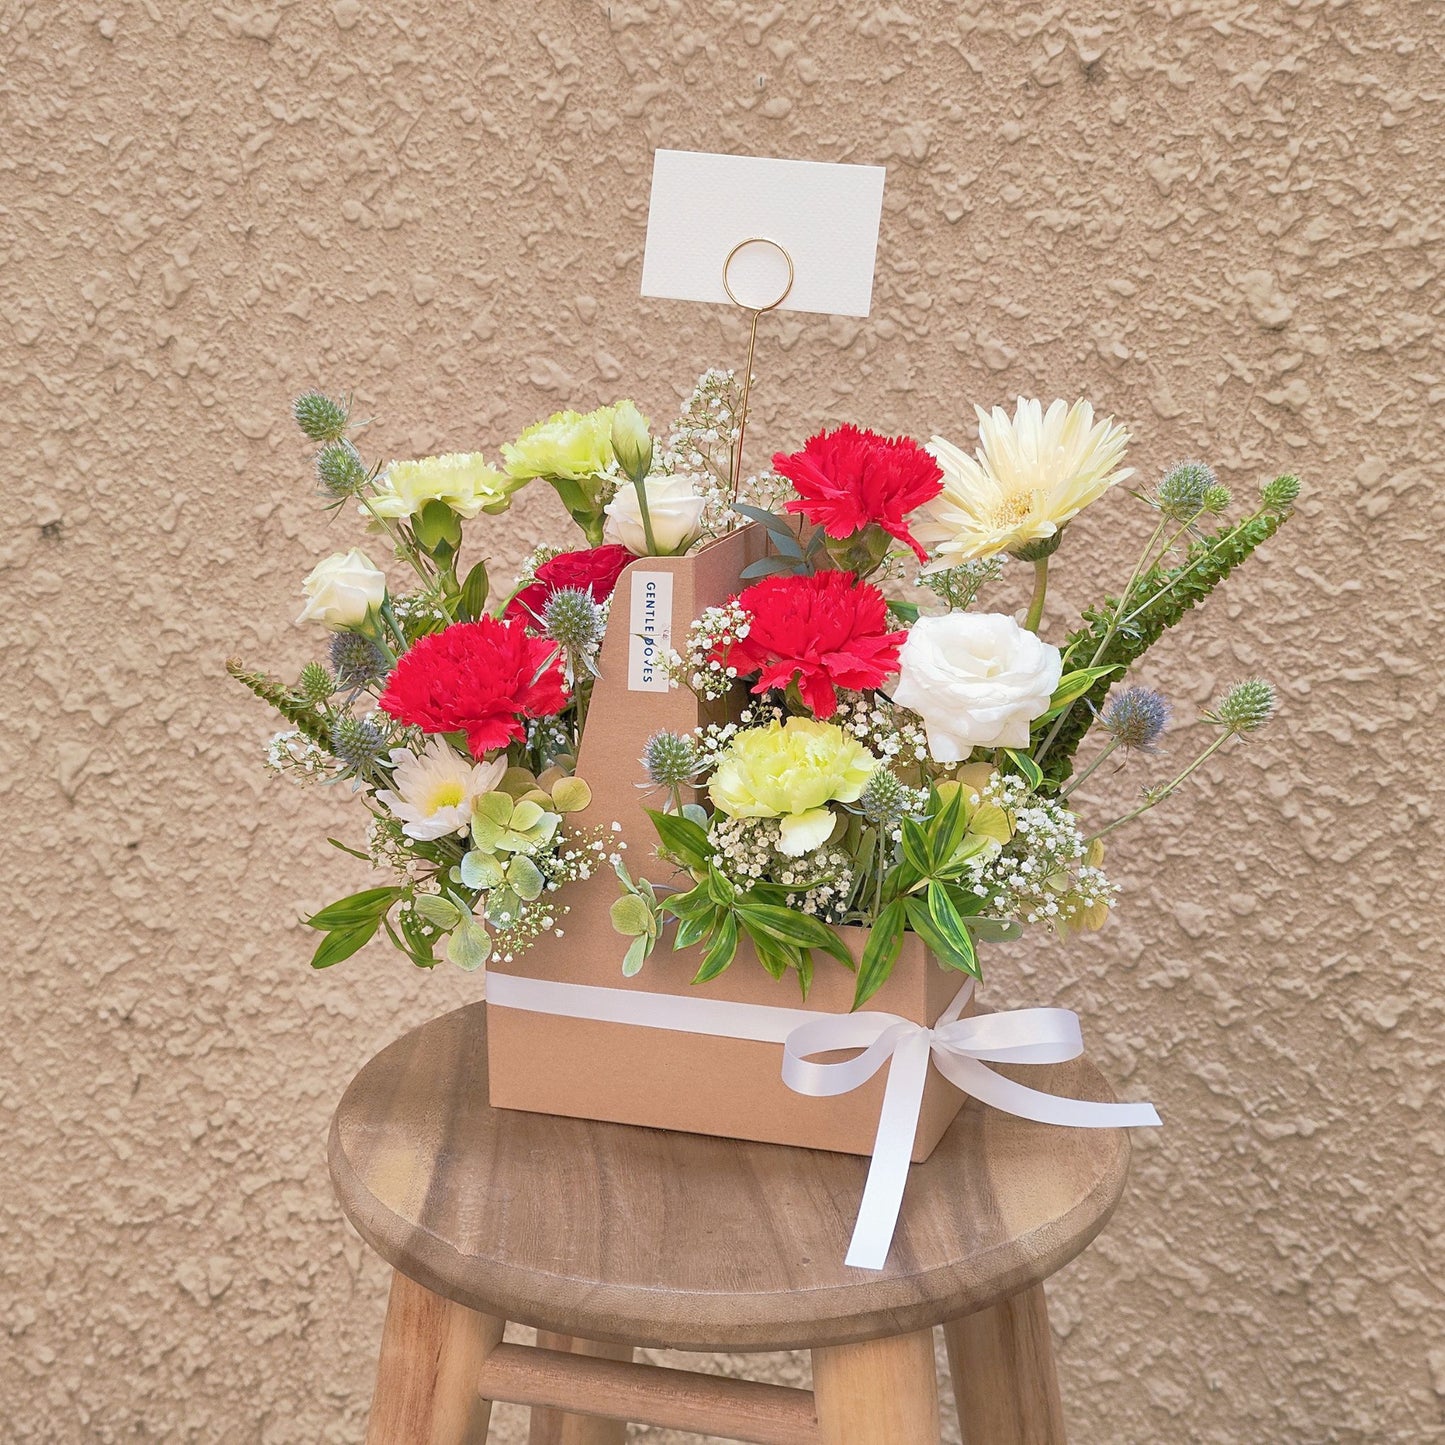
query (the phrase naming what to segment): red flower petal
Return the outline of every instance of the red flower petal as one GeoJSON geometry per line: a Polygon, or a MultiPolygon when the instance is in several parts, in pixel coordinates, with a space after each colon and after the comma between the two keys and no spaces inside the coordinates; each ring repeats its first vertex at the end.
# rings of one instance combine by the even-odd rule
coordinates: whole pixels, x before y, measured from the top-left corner
{"type": "Polygon", "coordinates": [[[826,720],[837,711],[836,688],[859,692],[879,686],[897,669],[898,653],[907,631],[887,632],[887,603],[879,589],[847,572],[829,571],[810,576],[771,577],[745,590],[737,599],[750,616],[748,635],[731,646],[725,662],[743,676],[758,673],[752,692],[760,693],[797,682],[800,695],[814,716],[826,720]]]}
{"type": "Polygon", "coordinates": [[[610,598],[623,570],[634,557],[627,547],[615,544],[606,544],[594,548],[559,554],[537,568],[534,580],[514,596],[508,604],[505,614],[508,618],[519,616],[530,622],[534,616],[540,614],[553,591],[564,589],[586,590],[600,604],[610,598]]]}
{"type": "Polygon", "coordinates": [[[396,662],[378,706],[399,720],[433,733],[465,732],[474,758],[525,737],[524,719],[555,715],[567,705],[568,697],[554,643],[528,635],[521,617],[503,621],[488,616],[476,622],[456,624],[419,640],[396,662]]]}
{"type": "Polygon", "coordinates": [[[927,555],[907,529],[906,516],[942,491],[942,471],[934,457],[907,437],[890,438],[849,425],[813,436],[799,453],[774,455],[773,467],[792,482],[799,497],[786,503],[785,511],[801,514],[835,540],[851,537],[874,525],[912,548],[922,561],[927,555]]]}

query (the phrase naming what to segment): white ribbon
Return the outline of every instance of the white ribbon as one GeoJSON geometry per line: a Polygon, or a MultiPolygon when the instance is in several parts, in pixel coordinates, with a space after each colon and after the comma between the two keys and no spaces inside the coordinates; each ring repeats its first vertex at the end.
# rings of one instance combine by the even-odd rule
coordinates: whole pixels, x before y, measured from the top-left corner
{"type": "Polygon", "coordinates": [[[1078,1017],[1070,1010],[1041,1007],[960,1018],[974,987],[969,979],[932,1028],[884,1011],[840,1014],[538,979],[493,972],[487,975],[488,1004],[573,1018],[783,1044],[782,1078],[791,1090],[812,1097],[837,1096],[859,1088],[887,1064],[889,1071],[864,1192],[845,1263],[856,1268],[883,1269],[900,1212],[930,1062],[957,1087],[984,1103],[1020,1118],[1068,1127],[1105,1128],[1159,1125],[1159,1115],[1149,1103],[1109,1103],[1066,1099],[1033,1090],[993,1071],[987,1063],[1043,1064],[1069,1061],[1084,1052],[1078,1017]],[[813,1055],[860,1048],[856,1057],[833,1063],[816,1062],[813,1055]]]}

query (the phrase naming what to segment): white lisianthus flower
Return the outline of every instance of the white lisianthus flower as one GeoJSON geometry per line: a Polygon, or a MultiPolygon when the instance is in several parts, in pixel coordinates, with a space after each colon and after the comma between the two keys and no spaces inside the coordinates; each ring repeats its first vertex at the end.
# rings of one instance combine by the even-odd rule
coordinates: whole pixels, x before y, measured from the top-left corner
{"type": "Polygon", "coordinates": [[[1044,413],[1039,401],[1019,398],[1013,419],[1000,407],[988,414],[976,406],[981,444],[973,455],[938,435],[926,447],[943,469],[943,491],[913,516],[913,531],[922,543],[936,552],[930,572],[1004,552],[1013,553],[1055,537],[1063,526],[1112,486],[1134,474],[1132,468],[1119,467],[1130,435],[1109,417],[1095,424],[1092,405],[1082,400],[1071,407],[1056,399],[1044,413]]]}
{"type": "Polygon", "coordinates": [[[391,462],[378,480],[376,494],[361,511],[387,518],[406,518],[416,515],[428,501],[440,500],[463,519],[472,519],[482,512],[495,515],[509,508],[512,495],[527,480],[511,477],[491,466],[481,453],[434,455],[416,460],[391,462]]]}
{"type": "Polygon", "coordinates": [[[618,463],[629,478],[647,475],[652,465],[654,446],[649,430],[649,421],[631,400],[623,400],[615,405],[612,423],[611,444],[618,463]]]}
{"type": "Polygon", "coordinates": [[[467,830],[470,824],[473,800],[497,787],[506,771],[505,755],[490,762],[477,763],[460,755],[440,738],[430,738],[420,756],[404,748],[390,751],[394,790],[379,790],[375,796],[402,822],[405,835],[424,842],[467,830]]]}
{"type": "MultiPolygon", "coordinates": [[[[644,481],[653,533],[659,555],[678,554],[699,535],[707,499],[697,494],[691,479],[684,475],[652,474],[644,481]]],[[[604,509],[607,517],[604,532],[604,540],[623,545],[639,557],[650,554],[636,486],[624,483],[604,509]]]]}
{"type": "Polygon", "coordinates": [[[306,603],[296,622],[318,622],[335,632],[362,627],[381,606],[386,594],[386,577],[363,552],[354,548],[344,554],[336,554],[321,561],[303,581],[302,590],[306,603]]]}
{"type": "Polygon", "coordinates": [[[1031,722],[1048,710],[1050,698],[1062,675],[1061,652],[1005,615],[959,612],[937,617],[923,617],[914,623],[899,654],[899,681],[893,693],[894,702],[917,713],[923,720],[931,757],[942,764],[965,761],[973,748],[1028,748],[1031,722]]]}

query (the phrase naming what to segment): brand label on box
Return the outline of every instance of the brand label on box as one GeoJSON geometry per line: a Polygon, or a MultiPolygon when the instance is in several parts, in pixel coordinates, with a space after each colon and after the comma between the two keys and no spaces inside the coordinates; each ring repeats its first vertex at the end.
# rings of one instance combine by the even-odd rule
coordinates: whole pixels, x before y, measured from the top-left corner
{"type": "Polygon", "coordinates": [[[630,640],[628,686],[629,691],[664,693],[669,690],[669,682],[662,665],[671,646],[673,601],[672,576],[670,572],[634,570],[631,574],[630,640]]]}

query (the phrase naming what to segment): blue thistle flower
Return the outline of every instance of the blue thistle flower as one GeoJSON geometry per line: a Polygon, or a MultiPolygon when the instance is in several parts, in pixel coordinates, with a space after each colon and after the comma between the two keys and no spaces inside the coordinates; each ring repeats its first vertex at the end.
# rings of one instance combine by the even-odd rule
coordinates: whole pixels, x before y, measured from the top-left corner
{"type": "Polygon", "coordinates": [[[1112,697],[1099,720],[1119,746],[1131,751],[1153,752],[1172,712],[1166,697],[1154,690],[1134,685],[1112,697]]]}
{"type": "Polygon", "coordinates": [[[291,406],[294,419],[307,438],[319,442],[336,441],[344,436],[349,420],[348,406],[337,402],[317,391],[310,391],[297,397],[291,406]]]}
{"type": "Polygon", "coordinates": [[[1159,511],[1170,518],[1182,522],[1190,522],[1206,508],[1206,499],[1213,488],[1218,485],[1215,473],[1207,464],[1197,461],[1185,461],[1176,464],[1167,471],[1155,490],[1154,502],[1159,511]]]}
{"type": "Polygon", "coordinates": [[[604,627],[602,610],[587,589],[563,588],[552,592],[542,609],[541,618],[545,634],[561,646],[565,654],[568,685],[574,685],[577,678],[596,675],[597,651],[601,643],[604,627]]]}
{"type": "Polygon", "coordinates": [[[303,667],[296,690],[304,700],[313,704],[319,704],[331,696],[335,690],[335,680],[325,667],[316,662],[309,662],[303,667]]]}
{"type": "Polygon", "coordinates": [[[344,689],[357,689],[384,678],[389,671],[390,661],[386,651],[375,641],[358,633],[341,632],[334,634],[330,646],[330,657],[337,684],[344,689]]]}
{"type": "Polygon", "coordinates": [[[872,824],[891,827],[896,826],[908,808],[908,800],[904,786],[892,772],[880,766],[871,775],[859,799],[859,808],[865,818],[872,824]]]}
{"type": "Polygon", "coordinates": [[[1301,481],[1296,474],[1284,474],[1265,484],[1261,490],[1261,502],[1266,509],[1277,512],[1287,511],[1299,497],[1301,490],[1301,481]]]}
{"type": "Polygon", "coordinates": [[[1229,689],[1216,709],[1203,715],[1206,720],[1235,734],[1255,731],[1264,726],[1272,717],[1277,705],[1277,697],[1274,687],[1262,678],[1250,678],[1235,684],[1229,689]]]}
{"type": "Polygon", "coordinates": [[[349,772],[359,772],[378,760],[384,750],[385,738],[380,728],[368,718],[357,718],[343,714],[332,723],[330,734],[331,751],[336,758],[343,763],[349,772]]]}
{"type": "Polygon", "coordinates": [[[367,481],[367,473],[359,455],[350,442],[343,440],[335,440],[322,447],[315,460],[315,468],[318,482],[322,490],[338,500],[357,495],[367,481]]]}
{"type": "Polygon", "coordinates": [[[699,770],[700,764],[697,747],[691,738],[674,732],[659,732],[647,740],[641,760],[649,778],[653,784],[671,789],[679,787],[693,779],[699,770]]]}

